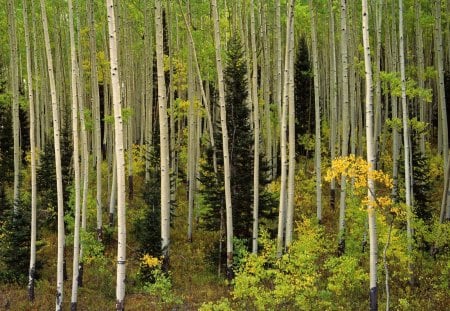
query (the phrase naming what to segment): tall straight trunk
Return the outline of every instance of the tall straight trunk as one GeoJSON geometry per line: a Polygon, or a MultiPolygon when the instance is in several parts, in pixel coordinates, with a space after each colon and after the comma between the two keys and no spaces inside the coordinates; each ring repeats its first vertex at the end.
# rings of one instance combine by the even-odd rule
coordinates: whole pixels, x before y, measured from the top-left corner
{"type": "MultiPolygon", "coordinates": [[[[276,40],[275,45],[275,63],[276,61],[274,78],[275,84],[275,102],[277,106],[277,112],[278,118],[281,118],[282,112],[281,105],[282,107],[282,85],[283,81],[282,70],[282,61],[281,24],[281,5],[280,0],[276,0],[275,3],[276,10],[275,17],[275,36],[276,40]]],[[[274,134],[274,141],[271,164],[272,180],[277,176],[278,150],[277,151],[278,145],[276,139],[274,134]]]]}
{"type": "MultiPolygon", "coordinates": [[[[286,228],[285,246],[289,247],[292,241],[294,219],[295,183],[295,141],[296,137],[295,128],[295,108],[294,85],[294,52],[292,51],[289,56],[289,73],[288,80],[289,78],[288,97],[288,126],[289,134],[288,138],[289,152],[288,180],[287,181],[288,185],[287,198],[286,228]]],[[[290,45],[294,50],[294,12],[292,11],[292,15],[290,29],[290,45]]]]}
{"type": "Polygon", "coordinates": [[[158,98],[159,114],[160,140],[161,192],[161,229],[162,253],[164,257],[164,261],[163,264],[164,270],[168,270],[169,258],[170,232],[170,166],[169,135],[167,109],[166,87],[164,77],[163,25],[162,16],[161,0],[157,0],[155,3],[155,18],[156,40],[157,77],[158,85],[158,98]]]}
{"type": "MultiPolygon", "coordinates": [[[[337,101],[338,95],[337,74],[336,55],[335,32],[335,24],[333,8],[331,0],[328,1],[328,6],[330,13],[330,23],[329,27],[330,31],[329,37],[330,47],[330,73],[331,77],[330,90],[330,155],[332,161],[336,156],[337,127],[337,101]]],[[[335,207],[335,202],[336,182],[333,177],[330,184],[330,207],[333,211],[335,207]]]]}
{"type": "Polygon", "coordinates": [[[117,268],[116,295],[116,310],[120,311],[124,310],[125,285],[126,269],[126,227],[125,184],[125,162],[124,149],[123,130],[122,107],[120,98],[121,94],[121,89],[119,77],[118,62],[117,32],[115,20],[115,16],[113,0],[106,0],[107,13],[108,19],[109,44],[110,60],[110,67],[112,94],[112,99],[114,108],[115,142],[115,151],[117,166],[117,205],[118,227],[118,245],[117,268]]]}
{"type": "MultiPolygon", "coordinates": [[[[342,74],[342,137],[341,156],[344,157],[348,156],[348,152],[350,128],[349,101],[348,54],[348,48],[347,43],[348,39],[347,22],[347,0],[341,0],[341,16],[340,20],[341,28],[341,52],[342,74]]],[[[345,251],[345,229],[346,195],[347,189],[346,176],[343,174],[341,178],[340,203],[339,221],[338,230],[338,253],[343,254],[345,251]]]]}
{"type": "MultiPolygon", "coordinates": [[[[150,27],[152,25],[151,20],[150,14],[151,10],[149,1],[147,1],[145,5],[144,19],[145,23],[144,33],[145,63],[145,110],[146,118],[145,127],[145,143],[147,146],[147,153],[151,152],[153,145],[153,57],[152,42],[153,38],[151,34],[152,33],[150,27]]],[[[146,156],[145,165],[145,180],[147,183],[150,179],[150,156],[146,156]]]]}
{"type": "Polygon", "coordinates": [[[256,255],[258,248],[258,237],[259,205],[259,161],[260,147],[259,143],[260,139],[259,103],[258,98],[258,73],[257,52],[255,28],[255,12],[254,14],[255,7],[254,0],[251,0],[250,5],[250,17],[251,21],[250,25],[251,31],[252,61],[252,78],[251,83],[252,89],[251,96],[253,107],[254,135],[254,156],[253,179],[253,219],[252,242],[252,252],[256,255]]]}
{"type": "MultiPolygon", "coordinates": [[[[400,63],[401,85],[402,118],[403,132],[404,156],[405,191],[405,196],[407,212],[406,218],[407,222],[407,238],[408,252],[411,257],[412,253],[412,218],[412,201],[411,184],[412,186],[410,155],[411,151],[410,146],[409,123],[409,116],[407,99],[406,94],[406,84],[405,61],[404,41],[403,20],[403,0],[399,0],[399,57],[400,63]]],[[[410,282],[412,282],[413,275],[412,272],[412,266],[410,263],[409,266],[410,282]]]]}
{"type": "Polygon", "coordinates": [[[195,81],[194,77],[192,59],[192,46],[189,47],[188,54],[188,99],[189,103],[188,114],[188,180],[188,231],[187,238],[189,242],[192,242],[193,223],[195,188],[196,178],[195,174],[196,160],[197,158],[195,141],[196,143],[196,130],[197,132],[196,123],[195,109],[194,92],[194,85],[195,81]]]}
{"type": "Polygon", "coordinates": [[[375,34],[376,42],[375,53],[374,80],[375,84],[374,89],[374,151],[376,155],[380,153],[379,147],[380,143],[378,139],[379,139],[381,133],[382,123],[382,109],[381,86],[380,76],[381,66],[381,58],[382,36],[382,13],[383,0],[375,0],[375,34]]]}
{"type": "Polygon", "coordinates": [[[78,121],[78,101],[77,80],[78,68],[75,44],[75,39],[73,19],[73,9],[72,0],[68,0],[69,18],[70,49],[71,65],[71,82],[72,104],[72,127],[73,149],[74,180],[75,198],[75,210],[74,233],[73,272],[72,283],[71,310],[75,311],[77,309],[78,283],[78,275],[80,239],[80,203],[81,199],[80,194],[80,173],[79,150],[78,121]]]}
{"type": "Polygon", "coordinates": [[[29,103],[29,121],[30,123],[29,128],[30,142],[31,190],[31,221],[30,228],[31,226],[30,247],[30,258],[28,282],[28,297],[30,301],[34,301],[35,295],[34,291],[35,279],[36,249],[36,209],[37,195],[36,172],[36,120],[35,103],[33,93],[33,78],[31,57],[30,38],[28,20],[28,15],[27,0],[23,0],[23,13],[24,31],[26,54],[27,82],[27,87],[29,103]]]}
{"type": "MultiPolygon", "coordinates": [[[[438,83],[437,87],[438,95],[438,102],[440,109],[440,113],[441,119],[439,120],[441,125],[440,126],[442,134],[442,146],[444,162],[444,175],[446,175],[447,170],[446,166],[448,162],[449,151],[448,134],[448,128],[447,113],[445,93],[445,83],[444,60],[443,41],[442,36],[441,13],[441,0],[435,0],[434,7],[435,5],[435,15],[434,48],[436,52],[436,61],[438,69],[438,83]]],[[[450,193],[448,193],[445,216],[446,219],[450,219],[450,193]]],[[[444,176],[446,180],[447,176],[444,176]]]]}
{"type": "Polygon", "coordinates": [[[290,38],[294,30],[290,28],[293,24],[292,21],[294,17],[294,0],[290,0],[287,5],[286,37],[285,63],[284,72],[283,96],[281,112],[280,144],[281,162],[280,198],[279,207],[277,242],[277,257],[281,257],[283,251],[284,239],[285,223],[287,208],[287,172],[288,168],[287,147],[287,116],[289,105],[289,91],[290,87],[289,70],[290,58],[294,48],[291,44],[293,43],[290,38]]]}
{"type": "Polygon", "coordinates": [[[8,0],[7,4],[8,10],[8,28],[10,52],[10,73],[12,97],[12,112],[13,134],[13,144],[14,166],[14,188],[13,205],[14,214],[18,214],[18,209],[20,197],[20,167],[21,157],[20,134],[19,107],[19,83],[18,52],[16,31],[15,8],[14,0],[8,0]]]}
{"type": "Polygon", "coordinates": [[[98,86],[97,65],[97,57],[96,38],[94,16],[94,0],[88,0],[88,10],[89,36],[90,63],[91,91],[94,120],[94,141],[96,165],[96,195],[97,217],[97,238],[100,242],[102,239],[102,228],[103,224],[102,215],[102,172],[101,168],[102,160],[101,140],[100,107],[100,103],[98,86]]]}
{"type": "Polygon", "coordinates": [[[60,140],[60,120],[55,81],[52,54],[48,28],[48,24],[45,5],[45,1],[41,0],[40,2],[46,52],[51,95],[54,141],[55,165],[57,189],[57,226],[58,230],[57,239],[57,269],[56,304],[56,310],[62,310],[63,302],[63,283],[64,279],[63,274],[64,250],[65,233],[64,228],[64,209],[62,179],[61,159],[60,140]]]}
{"type": "MultiPolygon", "coordinates": [[[[208,97],[203,86],[203,80],[201,74],[198,60],[197,56],[196,49],[191,30],[191,25],[190,21],[183,12],[182,9],[181,12],[187,28],[189,41],[192,48],[191,52],[192,52],[193,59],[197,76],[199,83],[201,94],[205,108],[207,116],[207,122],[211,147],[213,151],[213,164],[214,172],[217,173],[217,169],[216,150],[214,135],[213,130],[213,121],[212,112],[209,103],[208,97]]],[[[180,0],[178,0],[179,5],[181,9],[181,3],[180,0]]]]}
{"type": "Polygon", "coordinates": [[[220,117],[222,133],[222,143],[224,167],[225,202],[226,224],[226,231],[227,267],[227,275],[229,279],[233,276],[232,268],[233,260],[233,221],[231,195],[230,166],[229,149],[228,136],[227,121],[225,101],[224,81],[221,51],[220,31],[219,24],[219,18],[217,4],[217,0],[211,0],[211,8],[214,27],[214,39],[215,47],[216,63],[218,78],[219,99],[220,111],[220,117]]]}
{"type": "MultiPolygon", "coordinates": [[[[83,193],[81,207],[81,230],[85,232],[87,227],[87,208],[88,192],[89,170],[89,162],[88,143],[86,125],[84,114],[84,95],[82,85],[84,85],[83,76],[83,72],[79,65],[78,67],[77,82],[78,97],[79,115],[81,135],[82,152],[81,155],[81,162],[83,181],[83,193]]],[[[83,245],[80,245],[79,259],[78,271],[78,286],[82,288],[83,282],[83,273],[84,269],[83,258],[83,245]]],[[[81,55],[81,52],[79,48],[79,55],[81,55]]],[[[80,43],[80,37],[78,41],[80,43]]]]}
{"type": "Polygon", "coordinates": [[[319,223],[322,221],[322,216],[321,171],[321,146],[320,117],[320,84],[319,67],[319,57],[318,53],[317,32],[317,28],[316,13],[313,4],[312,0],[309,0],[310,15],[312,43],[313,74],[314,76],[314,91],[315,113],[315,160],[316,184],[316,194],[317,216],[319,223]]]}
{"type": "MultiPolygon", "coordinates": [[[[420,1],[415,0],[415,25],[414,32],[415,30],[416,48],[417,67],[418,87],[421,88],[425,88],[425,77],[424,70],[425,72],[424,58],[424,54],[423,31],[421,25],[420,26],[421,6],[420,1]]],[[[419,97],[418,101],[419,107],[419,120],[422,122],[427,122],[425,116],[425,107],[426,103],[423,99],[419,97]]],[[[421,132],[420,139],[420,148],[422,155],[425,155],[425,146],[426,134],[421,132]]]]}
{"type": "Polygon", "coordinates": [[[374,170],[376,157],[375,158],[373,135],[374,128],[373,119],[373,90],[372,75],[371,54],[369,38],[369,13],[367,4],[367,0],[362,0],[362,28],[364,53],[365,75],[365,95],[366,131],[367,161],[369,165],[368,172],[368,204],[367,208],[369,227],[370,255],[370,310],[374,311],[378,310],[377,288],[377,254],[378,252],[376,228],[375,199],[375,186],[374,181],[371,176],[371,171],[374,170]]]}

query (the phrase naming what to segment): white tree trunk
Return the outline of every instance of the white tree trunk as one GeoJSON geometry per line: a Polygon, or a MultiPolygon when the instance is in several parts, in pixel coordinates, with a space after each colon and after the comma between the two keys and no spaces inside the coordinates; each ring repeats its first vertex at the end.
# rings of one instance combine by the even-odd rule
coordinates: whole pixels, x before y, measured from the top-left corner
{"type": "Polygon", "coordinates": [[[164,269],[168,269],[169,257],[170,233],[170,162],[168,118],[167,113],[167,106],[166,89],[164,77],[163,42],[163,26],[162,15],[161,0],[157,0],[155,3],[155,18],[156,40],[157,75],[158,81],[158,102],[159,110],[160,142],[161,176],[161,230],[162,252],[164,259],[164,269]]]}
{"type": "Polygon", "coordinates": [[[366,122],[366,135],[367,157],[367,161],[369,165],[368,178],[368,206],[367,206],[369,226],[370,256],[370,270],[369,274],[370,278],[370,310],[374,311],[378,310],[377,290],[377,256],[378,250],[376,228],[375,199],[375,185],[370,173],[374,168],[375,164],[375,158],[373,136],[374,125],[373,122],[373,89],[372,78],[371,55],[369,37],[369,15],[367,3],[367,0],[362,0],[362,27],[364,52],[365,74],[365,88],[366,96],[365,100],[366,122]]]}
{"type": "MultiPolygon", "coordinates": [[[[340,22],[341,26],[341,52],[342,74],[342,137],[341,156],[344,157],[348,156],[348,151],[350,128],[349,103],[349,89],[348,66],[348,48],[347,43],[348,39],[347,22],[347,0],[341,0],[341,18],[340,22]]],[[[340,203],[338,234],[339,241],[338,244],[338,252],[342,254],[345,252],[345,232],[346,192],[347,185],[346,180],[346,176],[343,174],[341,178],[340,203]]]]}
{"type": "Polygon", "coordinates": [[[287,171],[288,167],[287,148],[287,117],[289,101],[289,81],[290,83],[289,74],[289,70],[290,58],[294,48],[290,39],[293,29],[291,29],[294,12],[294,0],[290,0],[287,5],[287,14],[288,18],[286,22],[287,27],[286,34],[286,45],[285,58],[283,94],[281,113],[280,143],[281,161],[280,199],[279,208],[277,242],[277,258],[282,255],[284,243],[284,233],[286,221],[287,203],[287,171]]]}
{"type": "Polygon", "coordinates": [[[55,163],[57,188],[57,222],[58,226],[57,259],[57,277],[56,300],[56,311],[62,310],[63,300],[63,270],[65,234],[64,229],[64,210],[61,163],[60,140],[60,123],[59,110],[55,82],[53,62],[48,28],[48,24],[45,5],[45,0],[40,1],[43,26],[47,60],[47,64],[50,83],[50,86],[52,109],[54,140],[55,163]]]}
{"type": "Polygon", "coordinates": [[[309,3],[311,23],[312,49],[313,70],[314,80],[315,118],[315,161],[316,183],[316,194],[317,216],[318,221],[321,222],[322,220],[322,210],[321,177],[321,152],[320,109],[320,97],[319,64],[317,37],[316,15],[315,10],[313,6],[312,0],[309,0],[308,3],[309,3]]]}
{"type": "Polygon", "coordinates": [[[253,179],[253,219],[252,242],[252,252],[256,254],[258,249],[258,243],[259,199],[259,154],[260,144],[259,146],[260,134],[259,105],[258,98],[258,74],[257,53],[255,27],[255,16],[254,12],[255,8],[254,0],[251,0],[250,4],[251,34],[252,58],[252,78],[251,83],[252,89],[251,96],[253,107],[254,135],[254,156],[253,179]]]}
{"type": "Polygon", "coordinates": [[[221,52],[220,32],[219,25],[219,20],[217,4],[217,0],[211,0],[211,5],[212,17],[214,25],[214,38],[216,59],[216,63],[218,78],[219,99],[221,127],[222,131],[222,142],[224,167],[225,201],[226,223],[226,231],[227,265],[227,275],[230,279],[232,276],[233,250],[233,221],[232,212],[230,172],[230,165],[227,123],[224,84],[223,70],[221,52]]]}
{"type": "Polygon", "coordinates": [[[72,0],[68,0],[69,18],[70,53],[71,55],[71,82],[72,104],[72,127],[73,149],[74,176],[75,199],[75,210],[74,233],[73,271],[72,284],[71,310],[77,310],[78,283],[79,265],[80,233],[80,200],[81,202],[80,193],[80,174],[79,151],[78,120],[78,99],[77,80],[78,68],[76,51],[75,46],[75,39],[73,19],[73,9],[72,0]]]}
{"type": "Polygon", "coordinates": [[[30,260],[28,286],[28,296],[30,301],[34,301],[35,296],[34,292],[35,278],[36,248],[36,209],[37,197],[36,174],[36,124],[35,126],[36,120],[35,103],[33,93],[33,79],[31,59],[31,55],[30,38],[28,22],[28,14],[27,1],[23,0],[23,12],[24,32],[26,52],[27,83],[27,87],[29,103],[29,120],[30,124],[29,128],[30,142],[31,190],[31,225],[30,248],[30,260]]]}
{"type": "MultiPolygon", "coordinates": [[[[293,51],[289,54],[288,95],[288,129],[289,133],[288,137],[289,153],[288,178],[287,183],[287,201],[286,224],[285,246],[289,247],[292,242],[294,218],[294,213],[295,205],[294,207],[295,183],[295,166],[296,162],[295,157],[295,142],[296,138],[295,127],[295,108],[294,85],[294,52],[293,51]]],[[[294,36],[294,11],[292,11],[290,21],[289,33],[290,46],[293,50],[295,43],[294,36]]]]}
{"type": "Polygon", "coordinates": [[[10,52],[10,71],[12,98],[12,112],[13,134],[13,144],[14,166],[14,186],[13,207],[14,215],[18,213],[19,202],[20,198],[20,167],[21,157],[19,111],[19,78],[18,55],[15,15],[15,7],[14,0],[8,0],[7,4],[8,8],[8,28],[10,52]]]}
{"type": "Polygon", "coordinates": [[[120,96],[121,96],[118,63],[118,59],[117,34],[113,0],[106,0],[108,23],[109,41],[110,63],[110,68],[112,92],[112,99],[114,108],[115,140],[115,151],[117,167],[117,205],[118,227],[118,245],[117,268],[116,295],[116,310],[120,311],[124,310],[125,285],[126,269],[126,231],[125,186],[125,159],[124,154],[123,125],[122,112],[120,96]]]}

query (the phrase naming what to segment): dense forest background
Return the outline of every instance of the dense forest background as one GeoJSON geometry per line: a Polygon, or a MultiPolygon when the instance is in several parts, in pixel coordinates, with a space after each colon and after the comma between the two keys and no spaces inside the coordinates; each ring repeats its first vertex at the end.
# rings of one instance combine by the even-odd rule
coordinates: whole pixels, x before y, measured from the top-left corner
{"type": "Polygon", "coordinates": [[[450,106],[450,1],[397,0],[351,1],[248,0],[60,1],[0,0],[0,117],[0,310],[50,310],[56,305],[56,310],[245,310],[446,310],[450,304],[450,172],[448,112],[450,106]]]}

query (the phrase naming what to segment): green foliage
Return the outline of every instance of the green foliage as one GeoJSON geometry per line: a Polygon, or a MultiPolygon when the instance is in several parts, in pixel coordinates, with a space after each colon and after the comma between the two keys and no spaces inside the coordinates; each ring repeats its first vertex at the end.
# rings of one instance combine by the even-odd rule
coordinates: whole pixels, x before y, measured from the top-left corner
{"type": "MultiPolygon", "coordinates": [[[[0,196],[0,204],[4,212],[1,216],[0,221],[0,282],[17,283],[24,284],[27,279],[29,266],[30,238],[30,221],[29,202],[21,201],[16,203],[17,212],[14,212],[13,205],[8,203],[3,195],[0,196]]],[[[40,265],[38,261],[36,268],[37,272],[40,265]]]]}
{"type": "MultiPolygon", "coordinates": [[[[230,166],[234,235],[239,238],[249,240],[251,236],[251,232],[253,217],[252,212],[253,192],[252,188],[253,178],[253,133],[250,126],[250,113],[247,102],[247,77],[246,67],[242,45],[238,37],[232,37],[228,44],[226,67],[224,71],[225,93],[227,120],[227,126],[229,138],[230,166]]],[[[214,171],[213,164],[213,152],[209,147],[203,156],[200,174],[200,180],[202,184],[200,190],[204,205],[202,219],[202,224],[209,230],[219,231],[223,219],[225,198],[224,194],[223,167],[223,157],[221,148],[217,148],[216,156],[217,162],[217,175],[214,171]]],[[[260,215],[267,216],[275,202],[271,195],[265,191],[264,186],[267,182],[264,175],[267,170],[266,164],[261,159],[260,198],[260,215]]],[[[222,146],[221,129],[216,129],[216,146],[222,146]]]]}

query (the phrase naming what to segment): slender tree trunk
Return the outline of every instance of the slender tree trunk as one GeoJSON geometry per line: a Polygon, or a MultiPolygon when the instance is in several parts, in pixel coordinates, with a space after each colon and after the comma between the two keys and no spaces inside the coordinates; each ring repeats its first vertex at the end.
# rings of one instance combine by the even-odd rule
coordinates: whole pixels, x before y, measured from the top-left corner
{"type": "Polygon", "coordinates": [[[27,87],[29,103],[29,116],[30,126],[29,133],[30,137],[31,179],[31,221],[30,254],[29,276],[28,281],[28,297],[30,301],[34,301],[35,295],[34,291],[35,279],[36,249],[36,219],[37,188],[36,179],[36,137],[37,131],[35,131],[36,127],[36,120],[35,103],[33,93],[33,78],[31,57],[30,38],[28,20],[28,15],[27,0],[23,0],[23,14],[24,30],[26,53],[27,81],[27,87]]]}
{"type": "Polygon", "coordinates": [[[78,275],[80,239],[80,200],[81,202],[80,193],[80,174],[79,151],[78,120],[78,101],[77,80],[78,68],[75,44],[75,39],[73,19],[73,9],[72,0],[68,0],[69,18],[70,47],[71,63],[71,81],[72,103],[72,126],[73,148],[74,177],[75,199],[75,210],[74,233],[73,271],[72,284],[71,309],[73,311],[77,310],[78,282],[78,275]]]}
{"type": "MultiPolygon", "coordinates": [[[[328,2],[328,6],[330,13],[330,23],[329,27],[330,31],[330,36],[329,40],[330,44],[330,68],[331,81],[330,86],[330,110],[331,108],[330,117],[330,157],[332,161],[336,157],[336,153],[337,129],[337,101],[338,95],[337,74],[336,55],[335,32],[335,24],[333,8],[332,1],[330,0],[328,2]]],[[[336,182],[333,177],[330,184],[330,207],[333,211],[335,208],[335,202],[336,182]]]]}
{"type": "Polygon", "coordinates": [[[102,160],[102,153],[101,146],[102,142],[101,138],[100,109],[100,103],[98,86],[97,65],[97,55],[96,40],[94,16],[94,0],[89,0],[88,5],[89,40],[90,58],[90,75],[92,103],[94,119],[94,141],[96,165],[96,195],[97,217],[97,238],[100,242],[102,239],[102,229],[103,225],[102,214],[102,172],[101,168],[102,160]]]}
{"type": "Polygon", "coordinates": [[[193,222],[194,206],[195,188],[196,178],[195,174],[196,158],[197,160],[195,141],[196,143],[196,118],[195,113],[194,90],[194,77],[192,59],[192,47],[191,44],[188,53],[188,99],[189,103],[188,114],[188,158],[188,231],[187,238],[189,242],[192,242],[193,222]]]}
{"type": "Polygon", "coordinates": [[[321,123],[320,114],[320,86],[318,45],[317,40],[317,34],[316,30],[317,28],[316,15],[315,10],[313,6],[312,0],[307,1],[309,4],[311,20],[312,51],[314,81],[315,114],[315,161],[316,183],[316,194],[317,216],[319,223],[322,221],[322,216],[321,171],[321,142],[320,121],[321,123]]]}
{"type": "Polygon", "coordinates": [[[123,126],[122,111],[120,97],[120,86],[118,62],[117,32],[116,28],[114,7],[113,0],[106,0],[108,23],[109,41],[110,63],[110,68],[112,92],[112,97],[114,109],[115,139],[115,151],[117,166],[117,204],[118,226],[118,245],[117,268],[116,295],[116,310],[120,311],[124,311],[125,284],[126,270],[126,225],[125,194],[125,163],[123,133],[123,126]]]}
{"type": "Polygon", "coordinates": [[[296,137],[295,128],[295,115],[294,78],[294,51],[293,53],[295,42],[294,37],[294,13],[292,10],[291,14],[293,15],[290,19],[290,34],[289,38],[292,51],[289,55],[289,73],[288,77],[289,81],[288,94],[288,111],[289,149],[289,159],[287,187],[287,202],[286,225],[286,231],[285,244],[288,248],[292,242],[294,218],[295,182],[295,163],[296,165],[295,156],[295,141],[296,137]]]}
{"type": "Polygon", "coordinates": [[[227,275],[230,280],[233,276],[232,268],[233,260],[233,221],[231,196],[230,165],[227,122],[225,100],[224,82],[222,62],[219,21],[218,9],[216,0],[211,0],[211,5],[212,17],[214,25],[214,38],[216,59],[216,63],[218,78],[219,99],[221,127],[222,131],[223,157],[224,165],[225,203],[226,225],[226,235],[227,239],[226,243],[227,253],[227,275]]]}
{"type": "Polygon", "coordinates": [[[259,154],[260,126],[259,113],[258,90],[258,73],[257,52],[255,28],[255,13],[254,15],[255,5],[254,0],[251,0],[250,5],[250,16],[251,22],[250,26],[251,30],[252,62],[252,78],[251,82],[252,90],[252,96],[254,129],[254,156],[253,179],[253,219],[252,242],[252,252],[256,255],[258,248],[258,243],[259,199],[259,154]]]}
{"type": "Polygon", "coordinates": [[[167,109],[166,87],[164,78],[163,47],[163,26],[162,15],[161,0],[157,0],[155,3],[155,18],[156,40],[157,75],[158,79],[158,97],[160,132],[161,183],[161,227],[162,253],[164,257],[163,266],[164,270],[168,270],[169,258],[170,232],[170,166],[169,135],[167,109]]]}
{"type": "MultiPolygon", "coordinates": [[[[415,26],[416,50],[417,65],[418,87],[421,88],[425,88],[425,76],[424,72],[425,68],[424,63],[424,56],[423,35],[423,31],[421,25],[420,26],[421,8],[420,1],[415,0],[415,26]]],[[[425,107],[426,103],[423,99],[419,97],[418,102],[419,106],[420,116],[419,120],[426,123],[425,112],[425,107]]],[[[422,155],[425,155],[425,148],[426,134],[421,132],[420,139],[420,148],[422,155]]]]}
{"type": "Polygon", "coordinates": [[[15,8],[14,0],[8,0],[7,4],[8,10],[8,28],[10,52],[10,73],[12,97],[12,112],[13,134],[13,144],[14,166],[14,184],[13,209],[15,216],[18,212],[20,197],[20,167],[21,157],[20,134],[19,107],[19,77],[18,52],[16,31],[15,8]]]}
{"type": "Polygon", "coordinates": [[[368,178],[368,207],[367,205],[369,228],[370,254],[370,311],[378,311],[377,284],[377,254],[378,252],[376,228],[375,201],[375,185],[370,173],[375,167],[375,159],[373,136],[374,125],[373,122],[373,93],[372,74],[371,55],[369,37],[369,15],[367,3],[367,0],[362,0],[362,27],[364,52],[365,74],[365,79],[366,101],[365,105],[366,117],[366,134],[367,156],[367,161],[369,165],[368,178]]]}
{"type": "Polygon", "coordinates": [[[53,121],[54,143],[55,161],[57,190],[57,221],[58,225],[57,260],[57,277],[56,300],[56,311],[62,310],[63,302],[63,283],[64,279],[63,275],[64,247],[65,234],[64,229],[64,210],[61,163],[60,138],[60,123],[59,112],[53,66],[53,62],[48,28],[48,24],[44,0],[40,1],[45,44],[46,50],[48,71],[50,83],[52,110],[53,121]]]}
{"type": "MultiPolygon", "coordinates": [[[[341,0],[341,52],[342,74],[342,139],[341,156],[344,157],[348,156],[349,137],[350,131],[349,100],[349,89],[348,66],[348,48],[347,43],[348,39],[347,22],[347,0],[341,0]]],[[[342,255],[345,251],[345,229],[346,195],[347,187],[346,176],[343,174],[341,178],[340,203],[338,234],[339,241],[338,242],[338,253],[342,255]]]]}
{"type": "MultiPolygon", "coordinates": [[[[402,117],[403,133],[404,155],[405,187],[405,196],[407,212],[407,236],[408,252],[411,257],[412,254],[412,206],[411,179],[410,148],[409,121],[408,105],[406,95],[406,85],[405,62],[404,40],[403,23],[403,1],[399,0],[399,55],[400,63],[401,85],[402,117]]],[[[413,277],[412,266],[409,262],[408,266],[410,277],[410,282],[413,283],[413,277]]]]}
{"type": "MultiPolygon", "coordinates": [[[[439,120],[441,125],[440,126],[442,133],[442,144],[444,163],[446,167],[448,161],[449,152],[448,133],[448,128],[447,113],[445,93],[445,86],[444,57],[442,34],[441,15],[441,0],[435,0],[435,23],[434,42],[434,46],[436,53],[436,61],[438,69],[438,83],[437,87],[438,95],[438,102],[440,109],[440,113],[441,119],[439,120]]],[[[445,218],[450,220],[450,194],[448,194],[445,218]]],[[[444,176],[448,170],[444,166],[444,176]]],[[[448,178],[445,175],[444,178],[448,178]]]]}
{"type": "Polygon", "coordinates": [[[288,168],[287,147],[287,117],[289,102],[289,81],[290,83],[289,74],[289,70],[290,58],[294,48],[291,44],[294,42],[290,38],[294,30],[290,28],[293,24],[292,21],[294,17],[294,0],[290,0],[287,5],[287,14],[288,18],[286,22],[287,27],[286,34],[286,43],[285,62],[284,73],[283,96],[281,115],[280,142],[281,162],[281,177],[279,210],[278,223],[277,246],[277,257],[281,257],[283,251],[285,223],[287,208],[287,172],[288,168]]]}

